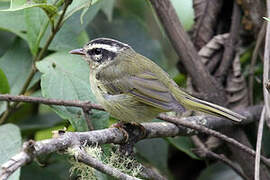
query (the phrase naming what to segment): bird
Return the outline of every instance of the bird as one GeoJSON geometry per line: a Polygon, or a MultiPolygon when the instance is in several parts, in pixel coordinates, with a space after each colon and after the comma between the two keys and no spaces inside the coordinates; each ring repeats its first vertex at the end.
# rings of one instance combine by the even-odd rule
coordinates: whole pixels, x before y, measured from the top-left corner
{"type": "Polygon", "coordinates": [[[245,117],[233,111],[221,106],[194,97],[180,88],[169,76],[165,71],[151,60],[137,52],[129,45],[120,41],[108,38],[99,38],[89,41],[83,48],[75,49],[70,51],[71,54],[80,55],[88,64],[90,68],[90,81],[91,89],[97,100],[111,116],[117,119],[121,122],[130,123],[139,123],[151,121],[161,113],[174,111],[175,112],[183,113],[187,109],[199,111],[224,118],[238,123],[245,119],[245,117]]]}

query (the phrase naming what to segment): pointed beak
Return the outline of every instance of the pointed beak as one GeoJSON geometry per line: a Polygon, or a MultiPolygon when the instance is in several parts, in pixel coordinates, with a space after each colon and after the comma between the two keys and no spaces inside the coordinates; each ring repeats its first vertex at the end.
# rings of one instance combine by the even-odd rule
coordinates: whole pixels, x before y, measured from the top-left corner
{"type": "Polygon", "coordinates": [[[80,55],[85,55],[85,54],[82,48],[78,49],[71,50],[69,53],[71,54],[80,55]]]}

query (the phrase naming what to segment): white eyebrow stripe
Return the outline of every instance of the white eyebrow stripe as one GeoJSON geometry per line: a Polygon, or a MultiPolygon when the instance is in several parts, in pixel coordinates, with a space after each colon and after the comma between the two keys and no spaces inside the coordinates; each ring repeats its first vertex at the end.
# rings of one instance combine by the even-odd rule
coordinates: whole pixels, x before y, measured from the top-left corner
{"type": "Polygon", "coordinates": [[[89,49],[93,49],[98,48],[104,49],[111,52],[115,52],[116,53],[117,51],[118,53],[121,48],[116,46],[112,46],[105,44],[91,44],[93,45],[89,46],[89,49]]]}

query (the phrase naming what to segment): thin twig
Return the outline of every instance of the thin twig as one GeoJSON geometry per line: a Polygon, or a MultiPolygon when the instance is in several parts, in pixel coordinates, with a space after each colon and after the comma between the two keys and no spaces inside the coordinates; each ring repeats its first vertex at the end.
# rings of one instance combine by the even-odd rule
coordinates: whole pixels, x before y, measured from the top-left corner
{"type": "Polygon", "coordinates": [[[257,139],[256,148],[255,165],[255,173],[254,173],[255,175],[254,179],[256,180],[260,180],[260,164],[261,148],[262,138],[263,132],[263,128],[265,120],[265,108],[263,108],[261,115],[261,116],[258,128],[257,139]]]}
{"type": "Polygon", "coordinates": [[[219,160],[224,163],[228,165],[230,167],[240,176],[245,180],[249,180],[248,179],[241,169],[237,166],[230,160],[225,156],[224,155],[220,155],[208,149],[202,141],[195,135],[196,136],[192,136],[191,138],[194,144],[198,149],[199,152],[196,151],[198,150],[194,151],[198,153],[195,153],[200,156],[202,158],[213,158],[219,160]],[[203,152],[200,152],[201,151],[203,152]]]}
{"type": "MultiPolygon", "coordinates": [[[[270,97],[268,91],[266,87],[268,82],[269,82],[269,74],[270,52],[270,23],[268,22],[267,21],[266,34],[265,41],[264,58],[263,78],[263,90],[265,106],[265,115],[266,121],[269,121],[270,111],[270,97]]],[[[270,0],[268,0],[266,1],[267,9],[267,15],[270,16],[270,0]]]]}
{"type": "Polygon", "coordinates": [[[19,102],[39,103],[40,103],[48,105],[52,105],[69,106],[80,107],[82,108],[87,107],[91,109],[95,109],[104,111],[104,109],[101,105],[89,103],[89,101],[85,101],[69,100],[51,99],[45,98],[35,97],[19,95],[18,96],[14,95],[4,94],[0,94],[0,101],[4,101],[19,102]]]}
{"type": "MultiPolygon", "coordinates": [[[[17,102],[39,103],[45,104],[48,105],[71,106],[89,109],[95,109],[103,111],[105,111],[103,107],[101,105],[97,104],[90,103],[89,101],[67,100],[55,99],[44,98],[19,95],[0,94],[0,101],[17,102]]],[[[196,122],[195,121],[199,122],[205,119],[208,120],[203,124],[202,122],[201,124],[207,127],[215,129],[227,127],[237,125],[231,121],[225,120],[212,116],[208,116],[203,118],[204,119],[196,118],[198,116],[193,116],[195,117],[187,117],[186,119],[191,122],[192,121],[196,122]]],[[[262,106],[253,106],[242,111],[238,111],[238,113],[242,114],[247,118],[241,122],[241,125],[247,124],[252,122],[257,119],[258,120],[259,120],[262,108],[262,106]]]]}
{"type": "Polygon", "coordinates": [[[76,146],[72,148],[75,152],[76,156],[75,158],[79,161],[83,162],[83,163],[88,165],[94,168],[111,176],[121,180],[139,180],[138,178],[134,177],[128,175],[123,173],[117,169],[104,164],[95,158],[86,153],[83,149],[80,148],[80,146],[76,146]]]}
{"type": "MultiPolygon", "coordinates": [[[[201,133],[205,133],[206,134],[211,135],[220,139],[230,144],[255,157],[256,153],[253,149],[250,148],[245,145],[240,143],[234,139],[229,137],[214,130],[199,125],[184,121],[181,119],[166,116],[161,114],[159,117],[168,122],[169,122],[182,126],[190,128],[194,130],[196,130],[201,133]]],[[[261,158],[263,162],[264,162],[266,166],[270,167],[270,161],[266,158],[262,156],[261,158]]]]}

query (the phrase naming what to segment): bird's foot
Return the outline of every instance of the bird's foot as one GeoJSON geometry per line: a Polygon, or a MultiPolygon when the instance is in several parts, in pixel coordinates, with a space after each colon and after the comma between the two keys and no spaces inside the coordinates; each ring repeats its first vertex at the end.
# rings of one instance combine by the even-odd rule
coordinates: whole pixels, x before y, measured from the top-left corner
{"type": "Polygon", "coordinates": [[[125,139],[124,138],[124,143],[128,142],[129,138],[129,134],[126,130],[124,126],[125,123],[121,122],[114,124],[109,127],[114,128],[116,128],[120,130],[123,134],[125,139]]]}
{"type": "Polygon", "coordinates": [[[147,133],[146,129],[141,124],[132,122],[133,123],[125,123],[121,122],[110,126],[113,127],[118,128],[123,134],[125,138],[125,140],[123,144],[121,145],[120,150],[123,154],[128,155],[132,154],[133,150],[133,147],[136,142],[145,137],[146,137],[147,133]]]}
{"type": "Polygon", "coordinates": [[[126,123],[132,125],[134,130],[138,127],[139,129],[140,127],[140,131],[139,132],[141,133],[140,136],[141,139],[145,138],[147,136],[147,132],[144,126],[139,123],[133,122],[129,123],[126,123]]]}

